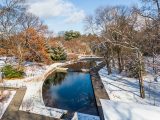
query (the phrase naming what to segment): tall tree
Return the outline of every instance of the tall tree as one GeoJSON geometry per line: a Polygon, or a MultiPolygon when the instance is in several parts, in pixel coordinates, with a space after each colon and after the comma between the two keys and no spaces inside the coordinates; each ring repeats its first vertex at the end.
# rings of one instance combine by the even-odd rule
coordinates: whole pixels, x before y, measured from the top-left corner
{"type": "Polygon", "coordinates": [[[98,34],[100,40],[99,45],[96,45],[98,48],[102,46],[103,46],[103,50],[107,52],[105,52],[107,56],[107,57],[104,56],[105,60],[106,58],[108,71],[110,73],[111,68],[110,67],[111,61],[114,56],[113,51],[114,49],[117,54],[119,71],[120,73],[123,69],[124,64],[123,63],[122,49],[129,49],[136,57],[138,64],[137,64],[138,69],[137,73],[139,77],[140,93],[141,97],[143,98],[145,97],[143,81],[142,69],[143,59],[143,55],[141,49],[140,50],[141,46],[137,43],[137,31],[135,27],[137,21],[137,17],[136,14],[133,13],[132,10],[126,7],[122,6],[117,6],[113,7],[109,7],[99,8],[96,12],[96,13],[95,17],[88,17],[87,22],[87,28],[91,28],[89,29],[95,32],[94,33],[98,34]]]}
{"type": "Polygon", "coordinates": [[[148,47],[150,51],[149,52],[151,53],[152,57],[153,70],[156,75],[157,71],[157,66],[156,64],[157,54],[159,54],[160,32],[160,1],[158,0],[141,0],[143,4],[143,5],[138,11],[139,14],[144,17],[146,21],[145,24],[145,29],[144,31],[148,34],[146,34],[148,41],[151,44],[148,47]]]}

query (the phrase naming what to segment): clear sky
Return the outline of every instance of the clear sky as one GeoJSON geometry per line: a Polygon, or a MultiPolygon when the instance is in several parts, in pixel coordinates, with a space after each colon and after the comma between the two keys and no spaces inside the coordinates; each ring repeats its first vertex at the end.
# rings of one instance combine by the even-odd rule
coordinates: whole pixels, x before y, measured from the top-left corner
{"type": "Polygon", "coordinates": [[[62,31],[71,30],[71,29],[80,31],[84,33],[84,25],[83,21],[86,15],[94,14],[94,12],[97,8],[101,6],[118,5],[125,5],[129,6],[134,5],[138,5],[140,0],[27,0],[30,7],[29,6],[29,11],[38,16],[44,21],[44,23],[48,25],[49,29],[55,32],[56,33],[60,31],[62,31]]]}

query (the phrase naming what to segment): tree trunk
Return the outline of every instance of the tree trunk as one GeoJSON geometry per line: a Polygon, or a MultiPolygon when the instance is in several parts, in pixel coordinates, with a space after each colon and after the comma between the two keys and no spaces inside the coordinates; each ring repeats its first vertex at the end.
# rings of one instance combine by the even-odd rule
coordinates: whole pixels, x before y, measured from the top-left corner
{"type": "Polygon", "coordinates": [[[125,65],[124,60],[122,55],[121,60],[122,66],[122,70],[126,69],[125,68],[125,65]]]}
{"type": "Polygon", "coordinates": [[[155,61],[155,56],[156,52],[155,47],[157,43],[156,44],[156,39],[157,38],[153,39],[154,40],[150,42],[152,42],[152,47],[151,45],[152,51],[152,68],[154,73],[156,74],[156,70],[155,61]]]}
{"type": "Polygon", "coordinates": [[[160,7],[159,3],[160,5],[159,0],[154,1],[156,2],[158,13],[158,21],[160,21],[160,7]]]}
{"type": "Polygon", "coordinates": [[[108,73],[109,76],[112,72],[110,64],[110,61],[108,60],[106,60],[106,64],[108,73]]]}
{"type": "Polygon", "coordinates": [[[22,56],[23,52],[22,54],[22,49],[20,45],[16,46],[18,47],[19,59],[18,65],[18,69],[21,69],[21,67],[23,60],[23,54],[22,56]]]}
{"type": "Polygon", "coordinates": [[[119,73],[121,73],[123,69],[122,66],[122,60],[121,51],[117,51],[118,59],[118,65],[119,73]]]}
{"type": "Polygon", "coordinates": [[[115,61],[113,57],[112,60],[112,67],[115,69],[116,68],[115,63],[115,61]]]}
{"type": "Polygon", "coordinates": [[[157,74],[157,69],[155,63],[156,65],[155,58],[155,54],[153,52],[152,56],[153,54],[152,59],[152,66],[153,64],[152,68],[155,74],[157,74]]]}
{"type": "Polygon", "coordinates": [[[140,94],[141,98],[145,98],[144,83],[143,80],[142,72],[139,72],[139,82],[140,90],[140,94]]]}
{"type": "Polygon", "coordinates": [[[144,86],[143,75],[142,71],[143,73],[142,60],[142,54],[139,50],[138,52],[138,56],[139,66],[139,82],[140,90],[140,94],[141,98],[145,98],[145,93],[144,86]]]}

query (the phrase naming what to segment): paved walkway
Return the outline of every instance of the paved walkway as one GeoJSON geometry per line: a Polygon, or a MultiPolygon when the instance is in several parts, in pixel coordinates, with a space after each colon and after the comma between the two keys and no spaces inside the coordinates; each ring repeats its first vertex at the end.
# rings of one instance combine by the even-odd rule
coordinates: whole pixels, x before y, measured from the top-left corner
{"type": "Polygon", "coordinates": [[[26,91],[26,89],[24,88],[20,88],[22,89],[17,89],[16,92],[16,94],[10,104],[2,118],[2,120],[56,120],[56,119],[44,116],[43,116],[36,114],[32,114],[27,112],[19,111],[19,108],[20,106],[26,91]]]}

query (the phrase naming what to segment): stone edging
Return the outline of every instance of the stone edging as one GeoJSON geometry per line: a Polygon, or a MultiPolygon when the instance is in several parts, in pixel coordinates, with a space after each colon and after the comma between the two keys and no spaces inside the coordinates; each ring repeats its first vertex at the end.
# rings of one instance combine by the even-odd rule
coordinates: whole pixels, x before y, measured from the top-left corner
{"type": "Polygon", "coordinates": [[[96,100],[98,111],[99,115],[101,120],[104,120],[104,116],[102,108],[100,101],[100,99],[108,99],[108,100],[110,99],[108,94],[105,89],[101,79],[98,73],[99,70],[105,66],[105,63],[103,62],[99,64],[95,67],[90,70],[90,73],[93,87],[96,100]]]}

